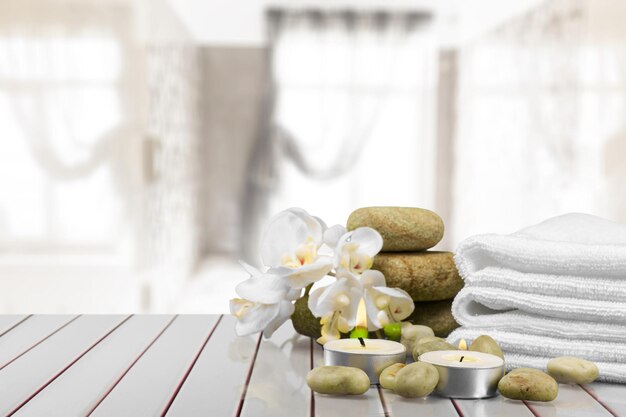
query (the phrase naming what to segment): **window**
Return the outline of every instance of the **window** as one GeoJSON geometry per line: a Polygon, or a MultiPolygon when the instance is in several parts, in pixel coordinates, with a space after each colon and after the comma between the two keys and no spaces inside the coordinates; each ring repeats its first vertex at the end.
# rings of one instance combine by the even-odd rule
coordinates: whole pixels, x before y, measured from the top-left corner
{"type": "Polygon", "coordinates": [[[129,120],[128,84],[131,65],[128,59],[128,10],[108,7],[104,13],[74,4],[63,5],[47,5],[51,10],[35,13],[31,10],[18,10],[13,22],[0,21],[0,143],[0,253],[118,253],[128,235],[128,194],[129,172],[127,160],[131,143],[129,120]]]}
{"type": "Polygon", "coordinates": [[[332,223],[344,223],[349,213],[357,207],[372,205],[394,205],[432,207],[434,203],[434,122],[436,74],[436,51],[426,16],[417,14],[330,13],[321,15],[303,16],[287,14],[278,25],[273,51],[273,65],[277,91],[275,123],[292,137],[291,153],[296,146],[298,157],[284,160],[279,167],[280,184],[271,204],[271,213],[292,206],[300,206],[332,223]]]}

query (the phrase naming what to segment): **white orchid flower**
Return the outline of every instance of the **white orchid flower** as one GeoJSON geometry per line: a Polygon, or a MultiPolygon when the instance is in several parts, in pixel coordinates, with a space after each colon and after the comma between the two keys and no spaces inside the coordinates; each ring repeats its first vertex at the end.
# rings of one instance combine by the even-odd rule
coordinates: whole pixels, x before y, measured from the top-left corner
{"type": "Polygon", "coordinates": [[[327,229],[323,221],[298,208],[293,208],[284,211],[272,218],[262,240],[261,258],[268,269],[264,272],[246,264],[242,264],[251,276],[237,286],[236,291],[239,297],[230,301],[230,311],[237,319],[236,332],[241,336],[263,331],[264,336],[268,337],[294,313],[293,301],[301,297],[302,289],[324,277],[335,267],[337,280],[332,284],[315,290],[309,295],[308,306],[314,316],[320,318],[322,335],[317,341],[323,344],[338,337],[354,328],[359,304],[363,298],[365,303],[369,330],[381,329],[387,323],[400,321],[410,315],[414,308],[411,298],[403,290],[386,288],[383,273],[370,270],[374,257],[382,248],[382,238],[376,230],[365,227],[349,232],[342,226],[337,225],[327,229]],[[334,249],[334,257],[323,254],[334,249]]]}
{"type": "Polygon", "coordinates": [[[290,286],[286,277],[282,274],[283,270],[270,268],[269,270],[263,273],[256,268],[241,261],[241,264],[250,275],[250,278],[238,284],[235,289],[238,295],[244,299],[267,304],[272,304],[284,299],[291,300],[296,300],[301,294],[301,289],[295,289],[290,286]]]}
{"type": "Polygon", "coordinates": [[[411,297],[406,291],[398,288],[390,288],[386,286],[386,282],[384,276],[380,271],[374,270],[368,270],[363,272],[360,278],[360,283],[362,287],[368,320],[368,330],[374,330],[382,328],[387,324],[399,322],[409,316],[413,311],[415,306],[411,297]]]}
{"type": "Polygon", "coordinates": [[[230,312],[237,318],[236,329],[237,336],[245,336],[263,331],[264,338],[269,338],[277,328],[290,318],[294,311],[295,307],[291,301],[283,300],[273,304],[266,304],[237,298],[230,300],[230,312]]]}
{"type": "Polygon", "coordinates": [[[367,227],[360,227],[341,236],[336,247],[335,258],[335,266],[338,268],[343,268],[353,273],[360,274],[372,267],[374,257],[382,248],[383,240],[380,234],[374,229],[367,227]]]}
{"type": "Polygon", "coordinates": [[[333,263],[331,257],[319,255],[318,251],[323,242],[323,235],[326,228],[325,224],[319,219],[310,215],[304,210],[297,208],[291,208],[280,213],[271,220],[263,237],[261,254],[263,262],[266,266],[274,269],[277,274],[285,276],[290,286],[295,289],[301,289],[327,275],[333,267],[333,263]]]}
{"type": "Polygon", "coordinates": [[[351,276],[346,276],[338,275],[336,282],[327,286],[315,290],[309,295],[308,306],[313,315],[320,318],[322,336],[316,340],[322,345],[331,340],[340,339],[340,333],[347,332],[354,327],[359,303],[362,297],[362,291],[358,282],[351,276]]]}
{"type": "Polygon", "coordinates": [[[286,278],[273,269],[262,272],[250,265],[242,263],[243,268],[250,274],[250,278],[237,285],[235,289],[238,295],[243,298],[232,299],[230,303],[231,313],[237,318],[236,331],[239,336],[243,336],[263,331],[265,337],[267,338],[290,317],[295,308],[291,301],[300,297],[301,290],[295,290],[289,286],[286,278]]]}

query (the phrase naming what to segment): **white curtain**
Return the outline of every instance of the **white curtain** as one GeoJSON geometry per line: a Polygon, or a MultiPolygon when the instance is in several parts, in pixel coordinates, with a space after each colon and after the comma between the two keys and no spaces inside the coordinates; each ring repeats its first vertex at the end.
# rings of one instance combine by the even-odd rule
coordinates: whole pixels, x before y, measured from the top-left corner
{"type": "Polygon", "coordinates": [[[120,155],[130,156],[129,147],[137,128],[136,91],[133,87],[135,63],[131,58],[131,9],[122,3],[113,6],[94,1],[71,2],[70,1],[1,1],[0,12],[0,136],[0,242],[5,252],[55,252],[60,250],[96,252],[113,254],[124,250],[119,244],[129,238],[125,222],[130,184],[129,161],[120,155]]]}
{"type": "Polygon", "coordinates": [[[430,206],[433,198],[433,122],[436,57],[429,16],[417,13],[388,13],[313,11],[276,11],[270,14],[271,40],[271,71],[273,83],[273,107],[265,145],[257,148],[256,161],[263,158],[273,161],[265,166],[265,171],[253,171],[253,181],[265,187],[265,191],[271,196],[268,212],[273,213],[291,206],[301,206],[330,222],[345,223],[349,213],[361,205],[391,205],[430,206]]]}
{"type": "Polygon", "coordinates": [[[130,268],[154,269],[164,267],[185,273],[194,267],[199,255],[199,155],[202,79],[198,48],[183,30],[165,1],[148,2],[87,0],[0,0],[0,162],[0,254],[47,255],[62,253],[87,259],[89,255],[105,256],[130,268]]]}
{"type": "Polygon", "coordinates": [[[459,68],[458,124],[456,142],[453,234],[456,242],[473,234],[489,232],[509,232],[563,212],[582,211],[624,221],[626,173],[623,162],[626,152],[624,129],[626,93],[624,55],[624,28],[615,22],[624,17],[625,7],[616,1],[559,0],[544,2],[536,10],[505,24],[501,28],[461,49],[459,68]]]}

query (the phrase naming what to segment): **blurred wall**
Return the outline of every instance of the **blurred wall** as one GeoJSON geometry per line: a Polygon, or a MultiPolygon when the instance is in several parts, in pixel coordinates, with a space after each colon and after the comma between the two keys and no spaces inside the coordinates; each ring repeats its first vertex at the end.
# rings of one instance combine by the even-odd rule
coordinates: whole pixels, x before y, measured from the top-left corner
{"type": "Polygon", "coordinates": [[[224,253],[236,256],[241,236],[241,206],[248,173],[247,169],[253,145],[259,133],[259,127],[262,115],[262,105],[267,86],[267,47],[202,47],[201,52],[204,84],[202,92],[204,105],[201,117],[202,121],[202,171],[201,175],[202,187],[201,199],[202,213],[202,253],[224,253]]]}

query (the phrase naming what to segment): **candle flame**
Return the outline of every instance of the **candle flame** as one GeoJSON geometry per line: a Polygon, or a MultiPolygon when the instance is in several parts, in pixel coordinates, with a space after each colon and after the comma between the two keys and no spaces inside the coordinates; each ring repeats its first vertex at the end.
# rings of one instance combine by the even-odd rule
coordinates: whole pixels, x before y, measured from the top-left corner
{"type": "Polygon", "coordinates": [[[459,342],[458,346],[459,350],[467,350],[467,344],[465,340],[466,339],[461,339],[459,342]]]}
{"type": "Polygon", "coordinates": [[[367,318],[365,302],[363,298],[362,298],[359,303],[357,311],[356,320],[356,327],[368,328],[367,327],[367,318]]]}

